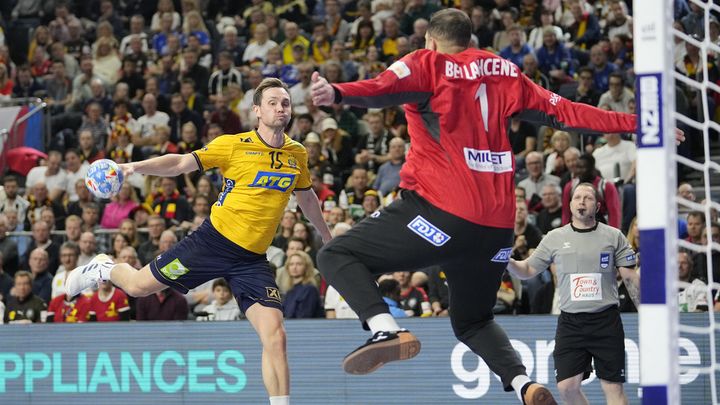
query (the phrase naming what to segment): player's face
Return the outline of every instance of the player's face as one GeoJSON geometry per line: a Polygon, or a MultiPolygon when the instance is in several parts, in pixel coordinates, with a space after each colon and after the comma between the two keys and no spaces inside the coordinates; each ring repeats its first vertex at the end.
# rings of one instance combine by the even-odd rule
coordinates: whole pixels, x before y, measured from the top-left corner
{"type": "Polygon", "coordinates": [[[599,208],[599,204],[595,197],[594,191],[588,187],[583,186],[576,189],[573,195],[570,206],[573,218],[584,222],[595,218],[596,213],[599,208]]]}
{"type": "Polygon", "coordinates": [[[277,87],[266,89],[263,93],[261,104],[260,106],[253,106],[259,122],[263,125],[272,129],[284,129],[287,125],[290,119],[291,113],[291,103],[289,95],[285,89],[277,87]]]}

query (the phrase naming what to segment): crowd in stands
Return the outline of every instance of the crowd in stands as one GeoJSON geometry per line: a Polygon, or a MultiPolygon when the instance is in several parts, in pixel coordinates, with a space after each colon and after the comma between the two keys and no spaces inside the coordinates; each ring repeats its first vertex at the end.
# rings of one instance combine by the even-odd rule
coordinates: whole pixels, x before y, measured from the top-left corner
{"type": "MultiPolygon", "coordinates": [[[[251,110],[254,88],[266,77],[280,78],[290,86],[294,115],[287,134],[307,147],[313,187],[334,235],[339,235],[397,198],[401,169],[410,144],[402,106],[368,110],[338,105],[318,109],[309,99],[310,75],[317,70],[332,83],[373,78],[407,54],[423,47],[431,13],[449,6],[466,11],[474,25],[472,44],[511,60],[536,83],[570,100],[620,112],[635,112],[631,2],[620,0],[294,0],[7,0],[0,2],[0,99],[39,97],[47,102],[51,123],[45,157],[28,173],[3,173],[0,195],[0,288],[6,323],[195,319],[202,320],[234,320],[243,318],[224,279],[213,280],[183,295],[171,289],[135,300],[108,283],[77,297],[66,297],[63,286],[66,274],[101,252],[139,269],[206,220],[224,182],[216,169],[172,178],[132,175],[112,200],[96,200],[82,182],[89,164],[104,157],[122,163],[170,153],[190,153],[221,135],[253,130],[257,121],[251,110]]],[[[640,255],[635,218],[635,134],[571,134],[513,119],[508,133],[517,165],[517,206],[513,258],[525,259],[549,231],[570,222],[569,197],[573,185],[590,181],[600,190],[600,220],[624,231],[640,255]]],[[[314,263],[321,241],[291,200],[267,255],[275,270],[287,318],[357,318],[338,293],[324,282],[314,263]]],[[[379,287],[394,316],[446,316],[450,310],[443,268],[435,267],[381,277],[379,287]]],[[[497,296],[496,313],[558,313],[553,267],[526,283],[505,276],[497,296]]],[[[720,260],[714,259],[710,270],[705,256],[685,249],[680,256],[680,277],[688,286],[679,296],[688,312],[709,307],[698,285],[720,278],[720,260]]],[[[709,52],[705,68],[697,46],[675,39],[676,69],[693,80],[720,80],[715,52],[709,52]]],[[[707,245],[705,226],[711,224],[713,241],[720,243],[717,212],[706,222],[704,213],[695,210],[681,220],[681,236],[692,244],[707,245]]],[[[704,10],[691,1],[675,0],[675,27],[696,39],[704,38],[704,10]]],[[[703,94],[681,83],[676,90],[677,110],[696,120],[703,120],[703,94]]],[[[693,128],[685,127],[689,140],[679,147],[680,153],[691,158],[702,150],[702,139],[693,128]]],[[[720,94],[706,95],[711,120],[720,117],[720,94]]],[[[720,23],[711,15],[709,37],[719,45],[720,23]]],[[[692,186],[682,183],[677,194],[694,202],[692,186]]],[[[621,294],[622,310],[636,310],[626,294],[621,294]]]]}

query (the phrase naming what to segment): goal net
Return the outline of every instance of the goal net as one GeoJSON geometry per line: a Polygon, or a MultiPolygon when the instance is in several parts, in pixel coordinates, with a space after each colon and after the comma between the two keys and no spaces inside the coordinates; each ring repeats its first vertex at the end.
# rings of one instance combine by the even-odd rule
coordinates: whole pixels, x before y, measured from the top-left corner
{"type": "Polygon", "coordinates": [[[641,247],[641,301],[639,317],[642,404],[718,403],[718,380],[717,337],[719,328],[713,308],[720,285],[720,246],[717,235],[716,213],[720,208],[720,149],[718,142],[720,107],[720,71],[716,65],[720,60],[720,48],[718,39],[720,8],[713,0],[687,0],[690,10],[677,10],[675,0],[634,0],[634,41],[636,81],[638,156],[637,167],[638,223],[641,247]],[[703,342],[710,348],[703,356],[688,353],[682,343],[685,338],[703,342]],[[696,292],[690,309],[708,310],[699,314],[678,313],[688,308],[685,301],[691,290],[696,292]],[[675,128],[684,129],[687,139],[680,147],[675,144],[675,128]],[[702,385],[702,390],[682,391],[689,378],[702,385]],[[677,193],[678,185],[685,182],[684,193],[677,193]],[[705,284],[691,283],[693,278],[700,279],[705,284]],[[678,272],[679,266],[685,266],[690,270],[678,272]]]}

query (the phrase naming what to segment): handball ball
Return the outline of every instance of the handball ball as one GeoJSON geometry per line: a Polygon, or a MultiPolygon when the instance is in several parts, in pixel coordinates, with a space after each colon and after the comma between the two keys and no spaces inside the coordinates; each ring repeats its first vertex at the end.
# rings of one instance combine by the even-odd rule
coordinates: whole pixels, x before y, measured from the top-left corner
{"type": "Polygon", "coordinates": [[[117,194],[120,189],[124,179],[123,173],[117,163],[108,159],[101,159],[92,163],[87,172],[85,179],[86,186],[93,195],[99,198],[107,199],[117,194]]]}

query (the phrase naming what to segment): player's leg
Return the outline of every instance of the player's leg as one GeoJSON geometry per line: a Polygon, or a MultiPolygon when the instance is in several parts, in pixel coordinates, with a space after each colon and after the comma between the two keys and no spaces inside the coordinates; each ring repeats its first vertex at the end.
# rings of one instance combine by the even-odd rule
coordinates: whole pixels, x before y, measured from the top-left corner
{"type": "Polygon", "coordinates": [[[467,238],[465,249],[466,253],[448,262],[442,264],[447,280],[450,293],[450,314],[452,326],[456,337],[484,360],[490,369],[500,377],[506,391],[515,390],[520,400],[527,404],[556,404],[549,390],[541,385],[533,382],[527,376],[525,367],[510,342],[504,330],[495,322],[492,310],[495,304],[502,275],[510,252],[506,250],[511,244],[513,230],[475,226],[474,232],[483,235],[483,238],[467,238]]]}
{"type": "Polygon", "coordinates": [[[255,329],[263,345],[262,360],[262,374],[264,383],[273,405],[274,397],[283,397],[287,398],[289,404],[289,371],[286,348],[286,336],[283,324],[283,312],[277,308],[265,306],[259,303],[255,303],[246,310],[245,315],[255,329]]]}
{"type": "Polygon", "coordinates": [[[623,387],[623,383],[617,382],[613,382],[602,379],[600,379],[602,388],[605,396],[607,405],[628,405],[628,400],[624,391],[623,387]]]}
{"type": "Polygon", "coordinates": [[[432,206],[412,192],[404,191],[401,199],[394,202],[388,207],[375,215],[362,221],[346,233],[328,243],[318,254],[318,268],[330,285],[334,287],[359,316],[361,321],[366,323],[374,335],[368,342],[346,357],[343,365],[346,372],[354,374],[366,374],[376,369],[387,362],[412,358],[419,352],[420,345],[416,338],[407,331],[401,330],[391,315],[377,288],[376,277],[380,274],[426,267],[438,262],[445,256],[455,253],[455,229],[466,222],[432,206]]]}
{"type": "Polygon", "coordinates": [[[588,405],[589,403],[581,389],[581,384],[583,380],[583,372],[574,376],[558,381],[557,386],[564,403],[568,405],[588,405]]]}
{"type": "Polygon", "coordinates": [[[151,271],[149,265],[144,266],[142,269],[138,270],[126,263],[120,263],[112,267],[110,274],[110,281],[129,295],[133,297],[144,297],[163,290],[168,286],[158,281],[151,271]]]}
{"type": "Polygon", "coordinates": [[[139,271],[127,264],[115,264],[109,256],[102,254],[92,259],[88,264],[79,267],[70,271],[66,280],[65,286],[68,295],[73,296],[78,294],[87,288],[96,286],[99,282],[111,281],[117,286],[133,297],[145,296],[164,289],[168,286],[159,282],[151,273],[149,266],[146,266],[139,271]]]}

